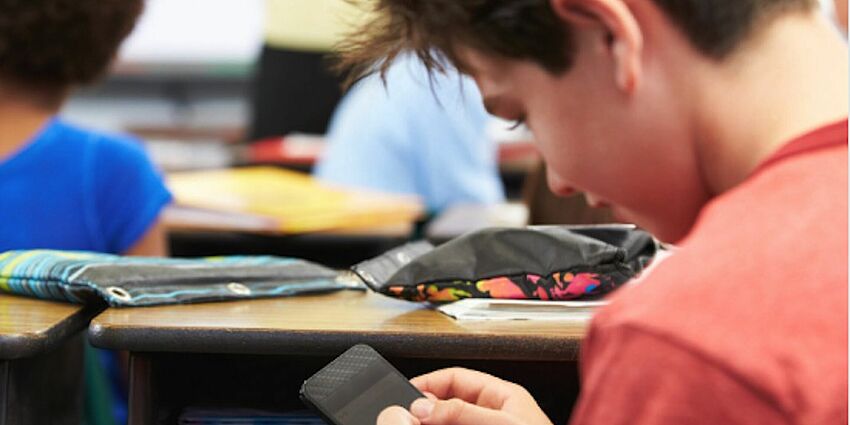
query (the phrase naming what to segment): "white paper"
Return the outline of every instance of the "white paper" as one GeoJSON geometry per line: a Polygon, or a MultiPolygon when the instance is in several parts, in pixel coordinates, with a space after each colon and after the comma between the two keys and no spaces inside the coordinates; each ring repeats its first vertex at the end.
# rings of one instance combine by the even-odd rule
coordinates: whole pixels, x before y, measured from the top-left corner
{"type": "Polygon", "coordinates": [[[458,320],[528,320],[551,321],[589,321],[596,310],[607,303],[606,301],[551,301],[529,300],[510,300],[471,298],[438,307],[438,311],[458,320]]]}

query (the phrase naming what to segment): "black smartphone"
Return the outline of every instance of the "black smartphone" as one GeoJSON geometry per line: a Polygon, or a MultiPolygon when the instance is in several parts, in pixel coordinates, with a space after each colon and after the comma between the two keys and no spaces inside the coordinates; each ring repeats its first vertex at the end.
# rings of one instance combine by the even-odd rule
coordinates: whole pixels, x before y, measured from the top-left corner
{"type": "Polygon", "coordinates": [[[331,425],[375,425],[378,416],[386,407],[398,405],[408,409],[414,400],[424,397],[404,376],[370,346],[359,344],[349,349],[304,382],[300,391],[301,400],[331,425]]]}

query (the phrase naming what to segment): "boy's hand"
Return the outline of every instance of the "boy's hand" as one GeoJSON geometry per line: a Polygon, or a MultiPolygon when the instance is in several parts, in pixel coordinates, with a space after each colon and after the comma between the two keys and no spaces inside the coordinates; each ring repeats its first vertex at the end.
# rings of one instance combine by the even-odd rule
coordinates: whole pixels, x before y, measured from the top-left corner
{"type": "Polygon", "coordinates": [[[416,400],[409,411],[397,406],[384,410],[378,419],[377,425],[552,425],[549,420],[526,390],[520,386],[483,373],[465,369],[453,368],[438,371],[412,379],[413,384],[429,398],[416,400]]]}

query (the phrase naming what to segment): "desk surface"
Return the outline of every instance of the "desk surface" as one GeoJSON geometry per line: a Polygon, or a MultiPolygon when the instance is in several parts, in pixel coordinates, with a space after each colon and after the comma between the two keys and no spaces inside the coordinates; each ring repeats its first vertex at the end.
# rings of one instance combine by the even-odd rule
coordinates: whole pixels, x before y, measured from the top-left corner
{"type": "Polygon", "coordinates": [[[97,346],[140,352],[184,352],[262,354],[337,355],[356,343],[368,343],[387,356],[422,358],[540,360],[576,360],[580,341],[588,327],[586,321],[542,322],[459,322],[418,304],[391,299],[372,293],[345,291],[340,293],[272,299],[190,305],[138,308],[109,309],[92,321],[89,330],[90,341],[97,346]]]}
{"type": "Polygon", "coordinates": [[[101,308],[87,307],[79,305],[46,301],[4,294],[0,294],[0,359],[6,360],[33,356],[49,350],[59,345],[65,340],[85,328],[88,322],[101,308]]]}

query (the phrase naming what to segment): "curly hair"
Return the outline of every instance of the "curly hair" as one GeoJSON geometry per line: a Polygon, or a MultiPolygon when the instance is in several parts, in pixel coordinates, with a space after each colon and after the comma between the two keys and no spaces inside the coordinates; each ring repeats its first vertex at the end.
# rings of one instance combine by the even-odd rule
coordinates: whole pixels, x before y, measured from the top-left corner
{"type": "Polygon", "coordinates": [[[130,33],[143,8],[143,0],[0,0],[0,77],[0,81],[9,82],[28,91],[52,97],[62,96],[70,87],[92,83],[104,73],[124,38],[130,33]]]}
{"type": "MultiPolygon", "coordinates": [[[[375,71],[384,74],[398,54],[411,51],[421,59],[429,71],[443,71],[445,58],[462,69],[463,65],[454,54],[457,43],[508,58],[532,60],[555,75],[570,69],[575,54],[570,26],[563,24],[552,9],[548,0],[349,0],[368,9],[373,19],[354,31],[339,46],[339,69],[349,72],[349,84],[375,71]]],[[[721,59],[729,55],[753,30],[760,20],[790,10],[807,10],[817,5],[817,0],[652,0],[683,33],[696,48],[709,57],[721,59]]]]}

